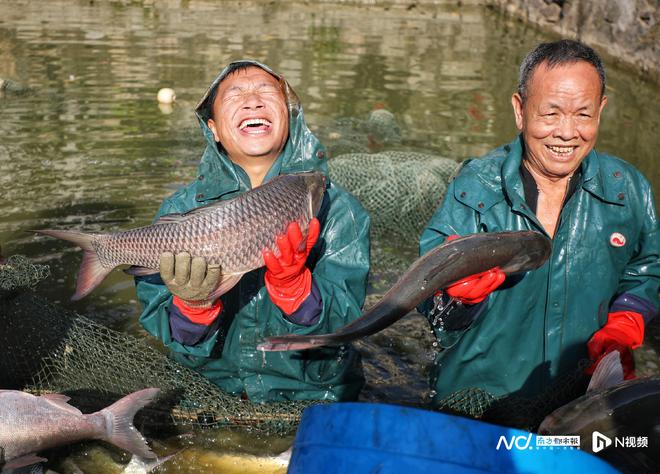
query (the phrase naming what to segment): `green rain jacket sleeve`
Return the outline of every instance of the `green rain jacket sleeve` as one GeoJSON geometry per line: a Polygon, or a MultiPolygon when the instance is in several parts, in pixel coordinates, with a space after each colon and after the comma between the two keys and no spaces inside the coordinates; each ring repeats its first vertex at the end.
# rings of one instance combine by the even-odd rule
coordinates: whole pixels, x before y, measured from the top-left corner
{"type": "Polygon", "coordinates": [[[660,278],[660,235],[654,196],[649,182],[639,173],[631,173],[626,193],[630,200],[640,204],[633,207],[635,216],[635,222],[641,222],[633,253],[620,278],[615,299],[611,306],[610,311],[630,310],[640,313],[647,323],[658,314],[660,304],[658,298],[658,294],[660,278]]]}
{"type": "MultiPolygon", "coordinates": [[[[443,243],[451,235],[463,236],[479,232],[479,213],[457,200],[455,196],[455,181],[452,181],[449,185],[443,201],[432,217],[421,236],[419,252],[421,256],[443,243]]],[[[470,322],[460,326],[456,329],[448,329],[449,324],[431,324],[441,347],[447,349],[455,344],[470,326],[470,322]]],[[[473,321],[481,314],[484,303],[471,308],[459,307],[452,310],[444,317],[445,320],[454,319],[464,321],[473,321]]],[[[433,323],[433,316],[431,312],[433,300],[429,299],[418,307],[418,311],[425,315],[433,323]]]]}

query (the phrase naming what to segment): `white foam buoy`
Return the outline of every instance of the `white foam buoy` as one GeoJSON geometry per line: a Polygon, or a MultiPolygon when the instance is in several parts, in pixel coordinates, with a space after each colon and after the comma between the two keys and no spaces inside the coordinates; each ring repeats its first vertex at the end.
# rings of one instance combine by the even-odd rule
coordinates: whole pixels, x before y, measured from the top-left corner
{"type": "Polygon", "coordinates": [[[162,88],[158,91],[157,98],[158,102],[164,104],[171,104],[175,101],[176,97],[174,89],[168,88],[162,88]]]}

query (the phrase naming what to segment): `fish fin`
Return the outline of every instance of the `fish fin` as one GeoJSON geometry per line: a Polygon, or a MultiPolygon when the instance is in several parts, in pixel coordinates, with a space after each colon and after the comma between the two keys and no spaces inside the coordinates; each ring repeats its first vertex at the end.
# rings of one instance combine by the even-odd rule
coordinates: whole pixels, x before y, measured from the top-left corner
{"type": "Polygon", "coordinates": [[[42,457],[37,456],[36,453],[31,453],[20,457],[12,459],[2,466],[1,472],[10,472],[13,470],[23,467],[47,461],[47,459],[42,457]]]}
{"type": "Polygon", "coordinates": [[[76,286],[76,291],[70,300],[75,301],[79,300],[86,296],[103,281],[106,276],[111,272],[113,268],[108,268],[103,266],[94,250],[88,250],[83,248],[84,252],[76,286]]]}
{"type": "Polygon", "coordinates": [[[209,300],[215,300],[232,289],[240,280],[244,273],[240,273],[238,274],[233,274],[223,275],[221,280],[218,286],[209,296],[209,300]]]}
{"type": "Polygon", "coordinates": [[[41,398],[57,403],[67,403],[70,399],[71,398],[63,394],[55,393],[50,393],[48,394],[41,395],[41,398]]]}
{"type": "Polygon", "coordinates": [[[281,453],[274,458],[275,461],[283,467],[288,467],[289,464],[292,456],[292,451],[293,447],[289,447],[287,450],[281,453]]]}
{"type": "Polygon", "coordinates": [[[337,345],[342,343],[332,339],[333,334],[313,335],[290,335],[277,336],[265,338],[263,342],[257,345],[257,350],[269,352],[272,351],[285,351],[310,349],[326,345],[337,345]]]}
{"type": "Polygon", "coordinates": [[[139,266],[132,266],[123,270],[126,274],[134,276],[145,276],[157,274],[159,273],[159,270],[151,268],[139,266]]]}
{"type": "Polygon", "coordinates": [[[124,468],[123,472],[127,473],[130,472],[142,472],[146,473],[151,472],[181,452],[185,448],[181,448],[170,454],[162,457],[157,457],[154,459],[145,459],[135,455],[132,456],[130,461],[124,468]]]}
{"type": "Polygon", "coordinates": [[[182,213],[174,213],[166,214],[158,218],[153,224],[154,225],[177,223],[184,221],[191,216],[202,214],[210,211],[215,212],[216,208],[226,205],[228,201],[217,201],[194,208],[182,213]]]}
{"type": "Polygon", "coordinates": [[[97,235],[74,231],[70,231],[50,230],[45,229],[41,230],[35,230],[35,232],[71,242],[80,247],[83,251],[83,259],[80,268],[77,280],[76,291],[70,300],[76,301],[81,299],[90,293],[94,288],[100,284],[107,275],[111,272],[113,268],[104,267],[101,263],[98,255],[92,245],[92,241],[97,235]]]}
{"type": "Polygon", "coordinates": [[[595,369],[587,389],[587,393],[597,390],[601,390],[615,386],[624,381],[624,374],[619,351],[613,350],[602,358],[595,369]]]}
{"type": "Polygon", "coordinates": [[[53,393],[54,394],[49,394],[41,395],[40,398],[45,399],[50,403],[55,406],[59,408],[63,409],[75,415],[82,416],[82,412],[78,409],[67,403],[71,398],[65,395],[53,393]]]}
{"type": "Polygon", "coordinates": [[[143,458],[153,459],[157,456],[153,453],[140,433],[133,425],[133,418],[137,412],[152,401],[161,390],[157,388],[148,388],[129,394],[108,407],[100,411],[113,419],[111,423],[112,432],[101,438],[102,439],[123,449],[143,458]]]}

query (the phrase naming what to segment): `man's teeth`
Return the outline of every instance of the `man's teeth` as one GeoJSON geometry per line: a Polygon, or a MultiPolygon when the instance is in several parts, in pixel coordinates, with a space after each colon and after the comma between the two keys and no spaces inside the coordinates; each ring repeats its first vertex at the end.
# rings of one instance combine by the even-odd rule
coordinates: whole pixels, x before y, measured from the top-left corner
{"type": "Polygon", "coordinates": [[[244,120],[239,126],[239,129],[242,130],[247,127],[255,125],[259,126],[260,125],[264,125],[268,126],[272,123],[264,119],[246,119],[248,120],[244,120]]]}
{"type": "Polygon", "coordinates": [[[574,147],[570,146],[571,147],[552,146],[548,146],[549,149],[554,152],[560,154],[570,154],[574,149],[574,147]]]}

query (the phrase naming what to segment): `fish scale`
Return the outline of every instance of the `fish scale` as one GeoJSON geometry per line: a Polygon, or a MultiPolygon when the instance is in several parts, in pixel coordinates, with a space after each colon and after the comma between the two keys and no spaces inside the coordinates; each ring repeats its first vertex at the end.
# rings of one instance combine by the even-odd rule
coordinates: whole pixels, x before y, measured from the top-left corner
{"type": "Polygon", "coordinates": [[[276,241],[277,236],[285,233],[289,223],[297,222],[305,235],[310,221],[319,210],[325,188],[325,177],[320,173],[300,173],[279,176],[259,187],[226,201],[221,201],[194,209],[186,213],[163,216],[152,225],[109,234],[89,234],[67,231],[41,230],[37,232],[74,242],[85,250],[76,293],[73,299],[79,299],[87,294],[116,266],[126,264],[142,268],[133,274],[157,273],[162,252],[182,253],[187,252],[193,256],[204,257],[208,263],[221,266],[223,276],[239,277],[245,273],[263,266],[262,250],[269,248],[277,252],[276,241]]]}

